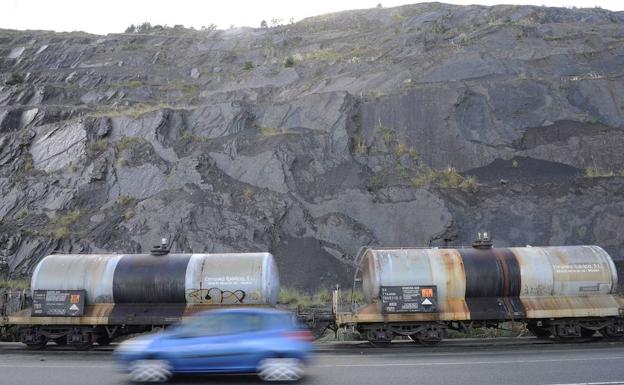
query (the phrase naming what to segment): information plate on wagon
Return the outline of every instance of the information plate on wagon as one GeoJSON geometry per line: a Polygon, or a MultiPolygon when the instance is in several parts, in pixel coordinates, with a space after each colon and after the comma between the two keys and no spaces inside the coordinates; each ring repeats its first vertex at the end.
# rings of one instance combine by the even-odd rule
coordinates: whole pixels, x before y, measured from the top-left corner
{"type": "Polygon", "coordinates": [[[84,307],[86,292],[85,290],[34,290],[33,295],[33,301],[32,316],[54,316],[77,317],[82,316],[84,312],[84,307]]]}
{"type": "Polygon", "coordinates": [[[433,312],[437,312],[437,293],[436,286],[382,286],[380,290],[381,306],[381,311],[386,314],[393,313],[410,313],[433,312]]]}

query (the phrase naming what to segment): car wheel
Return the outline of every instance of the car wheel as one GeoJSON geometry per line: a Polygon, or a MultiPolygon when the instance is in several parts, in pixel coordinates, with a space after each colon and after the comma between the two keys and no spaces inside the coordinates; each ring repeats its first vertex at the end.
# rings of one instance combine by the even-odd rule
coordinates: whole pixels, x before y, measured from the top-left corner
{"type": "Polygon", "coordinates": [[[138,360],[131,363],[130,367],[129,376],[130,380],[134,382],[164,382],[171,378],[172,375],[171,370],[171,365],[166,360],[138,360]]]}
{"type": "Polygon", "coordinates": [[[269,382],[278,381],[296,381],[302,378],[304,374],[304,367],[301,360],[294,358],[269,358],[261,361],[258,366],[258,375],[261,380],[269,382]]]}

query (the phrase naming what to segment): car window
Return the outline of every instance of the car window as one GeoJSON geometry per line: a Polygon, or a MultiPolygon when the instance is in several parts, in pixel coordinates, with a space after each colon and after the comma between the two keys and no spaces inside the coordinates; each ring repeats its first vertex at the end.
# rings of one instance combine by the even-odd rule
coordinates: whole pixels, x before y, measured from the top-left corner
{"type": "Polygon", "coordinates": [[[295,327],[296,323],[294,315],[287,313],[279,314],[270,314],[265,317],[265,327],[271,329],[289,329],[295,327]]]}
{"type": "Polygon", "coordinates": [[[196,316],[183,323],[177,330],[176,334],[186,337],[214,336],[223,335],[237,334],[255,331],[262,329],[262,320],[260,316],[253,314],[227,313],[225,314],[212,314],[196,316]]]}

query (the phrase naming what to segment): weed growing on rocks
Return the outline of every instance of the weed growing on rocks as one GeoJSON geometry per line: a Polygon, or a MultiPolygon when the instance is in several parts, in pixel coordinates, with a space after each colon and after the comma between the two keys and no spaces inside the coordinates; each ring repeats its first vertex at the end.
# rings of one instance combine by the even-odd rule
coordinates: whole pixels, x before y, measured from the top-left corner
{"type": "MultiPolygon", "coordinates": [[[[600,169],[594,166],[590,167],[587,167],[584,171],[584,177],[589,178],[611,177],[613,177],[617,175],[613,171],[600,169]]],[[[620,175],[624,174],[620,171],[620,175]]]]}
{"type": "Polygon", "coordinates": [[[295,61],[293,57],[292,56],[288,56],[285,60],[284,62],[284,66],[288,68],[293,67],[295,65],[295,61]]]}
{"type": "Polygon", "coordinates": [[[93,153],[100,153],[106,150],[108,146],[108,138],[102,138],[88,144],[88,150],[93,153]]]}
{"type": "Polygon", "coordinates": [[[30,288],[30,280],[28,279],[7,279],[3,280],[0,280],[0,288],[12,290],[24,290],[30,288]]]}
{"type": "Polygon", "coordinates": [[[11,86],[23,83],[24,79],[20,74],[16,73],[11,73],[5,81],[5,83],[7,86],[11,86]]]}
{"type": "Polygon", "coordinates": [[[127,209],[124,213],[124,215],[123,215],[126,220],[128,220],[132,219],[135,215],[135,214],[134,210],[130,209],[127,209]]]}
{"type": "Polygon", "coordinates": [[[118,200],[118,204],[122,207],[123,207],[130,203],[131,199],[131,198],[125,195],[121,195],[118,200]]]}

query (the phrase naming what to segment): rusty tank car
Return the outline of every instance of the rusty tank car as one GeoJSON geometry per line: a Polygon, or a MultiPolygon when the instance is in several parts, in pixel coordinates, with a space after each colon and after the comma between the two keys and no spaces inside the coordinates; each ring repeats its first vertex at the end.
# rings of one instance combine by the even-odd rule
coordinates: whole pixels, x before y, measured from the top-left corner
{"type": "Polygon", "coordinates": [[[78,348],[88,348],[92,343],[106,344],[116,337],[126,334],[141,332],[170,325],[195,312],[223,306],[272,306],[276,304],[279,292],[279,274],[273,256],[269,253],[191,254],[170,254],[159,252],[154,254],[88,254],[52,254],[42,259],[33,272],[31,283],[33,307],[5,317],[4,324],[20,327],[20,339],[30,348],[43,348],[48,341],[73,345],[78,348]]]}
{"type": "MultiPolygon", "coordinates": [[[[465,331],[475,327],[498,327],[503,322],[522,323],[536,336],[567,340],[584,339],[597,333],[610,340],[624,337],[624,298],[621,294],[624,277],[624,261],[614,262],[606,251],[597,246],[524,247],[494,248],[488,238],[480,238],[472,247],[452,248],[391,248],[363,247],[356,258],[358,267],[354,280],[361,283],[365,298],[364,305],[353,302],[350,311],[340,311],[339,289],[334,292],[332,312],[298,313],[299,319],[316,330],[345,328],[357,330],[373,344],[386,345],[396,336],[404,336],[426,345],[439,343],[450,329],[465,331]]],[[[268,253],[197,254],[168,254],[168,250],[155,248],[150,255],[125,254],[49,255],[36,266],[32,276],[32,307],[8,315],[3,304],[16,301],[0,301],[0,327],[18,329],[21,340],[31,348],[42,348],[50,341],[83,349],[95,343],[106,344],[118,336],[165,327],[195,312],[223,306],[274,306],[278,299],[279,277],[274,257],[268,253]]]]}
{"type": "Polygon", "coordinates": [[[624,337],[624,298],[618,295],[618,275],[613,261],[607,252],[597,246],[527,247],[493,248],[486,240],[467,248],[363,248],[358,255],[359,266],[355,281],[361,281],[366,304],[349,312],[338,312],[336,316],[338,327],[354,327],[370,341],[379,345],[387,344],[396,336],[406,336],[425,345],[435,344],[444,338],[448,329],[467,330],[473,327],[496,327],[504,321],[521,321],[538,337],[555,337],[559,339],[579,339],[591,336],[598,332],[609,340],[624,337]]]}

